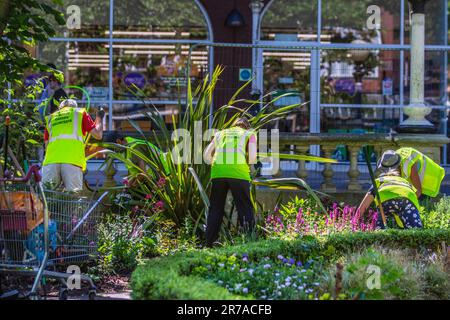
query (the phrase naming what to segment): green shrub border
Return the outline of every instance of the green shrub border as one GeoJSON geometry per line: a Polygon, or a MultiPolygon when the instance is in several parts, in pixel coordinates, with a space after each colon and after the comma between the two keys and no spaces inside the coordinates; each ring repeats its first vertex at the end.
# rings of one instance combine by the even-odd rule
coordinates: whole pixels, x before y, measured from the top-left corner
{"type": "Polygon", "coordinates": [[[419,249],[423,248],[434,249],[441,247],[442,241],[450,245],[450,230],[422,230],[418,229],[404,230],[396,230],[392,229],[370,233],[361,232],[342,234],[336,234],[321,238],[305,237],[291,241],[275,240],[265,240],[253,242],[247,244],[213,249],[206,249],[176,254],[171,256],[154,258],[146,261],[133,272],[131,279],[132,299],[161,299],[204,300],[210,299],[225,300],[242,300],[246,297],[233,294],[227,290],[201,277],[189,275],[192,268],[204,263],[206,257],[216,258],[222,255],[247,254],[251,260],[266,257],[276,258],[279,254],[298,258],[305,261],[313,257],[321,256],[327,259],[331,259],[344,253],[364,248],[369,246],[378,245],[393,248],[406,248],[419,249]]]}

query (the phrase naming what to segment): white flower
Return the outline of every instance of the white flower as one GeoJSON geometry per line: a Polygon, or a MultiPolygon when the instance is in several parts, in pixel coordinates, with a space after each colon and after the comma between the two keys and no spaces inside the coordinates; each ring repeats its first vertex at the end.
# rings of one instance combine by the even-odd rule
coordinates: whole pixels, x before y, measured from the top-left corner
{"type": "Polygon", "coordinates": [[[248,293],[248,288],[243,288],[242,291],[245,295],[246,294],[248,293]]]}
{"type": "Polygon", "coordinates": [[[259,298],[263,299],[266,299],[267,297],[268,296],[264,295],[259,298]]]}
{"type": "Polygon", "coordinates": [[[270,264],[266,264],[263,266],[265,270],[266,269],[267,269],[271,267],[271,265],[270,264]]]}
{"type": "Polygon", "coordinates": [[[218,282],[219,285],[222,285],[223,283],[222,279],[221,281],[220,279],[218,282]]]}
{"type": "Polygon", "coordinates": [[[250,275],[251,277],[253,275],[254,271],[253,269],[249,269],[248,272],[250,275]]]}
{"type": "Polygon", "coordinates": [[[289,276],[285,279],[287,283],[288,282],[289,282],[293,279],[289,276]]]}
{"type": "Polygon", "coordinates": [[[224,263],[219,263],[218,266],[220,267],[224,267],[224,263]]]}

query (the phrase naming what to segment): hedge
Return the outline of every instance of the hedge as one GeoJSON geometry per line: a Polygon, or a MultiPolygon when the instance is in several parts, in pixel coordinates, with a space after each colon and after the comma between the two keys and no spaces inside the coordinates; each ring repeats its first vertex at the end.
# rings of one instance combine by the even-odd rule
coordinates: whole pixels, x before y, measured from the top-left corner
{"type": "Polygon", "coordinates": [[[214,249],[206,249],[176,254],[172,256],[153,258],[138,266],[132,275],[131,280],[132,295],[133,299],[180,299],[184,300],[209,299],[240,299],[244,299],[244,297],[230,293],[228,290],[200,277],[189,275],[192,268],[202,264],[206,257],[216,257],[235,254],[240,255],[247,254],[251,260],[266,257],[274,258],[280,254],[306,260],[312,257],[321,256],[325,258],[332,259],[344,253],[375,245],[393,248],[410,248],[414,249],[427,248],[435,249],[441,246],[442,242],[450,244],[450,230],[422,230],[418,229],[404,230],[396,230],[390,230],[367,233],[361,232],[342,234],[336,234],[321,238],[305,237],[293,241],[271,240],[264,240],[250,243],[243,245],[226,247],[214,249]]]}

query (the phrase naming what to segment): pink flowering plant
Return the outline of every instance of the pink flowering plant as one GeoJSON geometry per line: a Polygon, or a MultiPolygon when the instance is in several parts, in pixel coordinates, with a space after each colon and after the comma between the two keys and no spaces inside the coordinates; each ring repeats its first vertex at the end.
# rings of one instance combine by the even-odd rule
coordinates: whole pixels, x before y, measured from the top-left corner
{"type": "Polygon", "coordinates": [[[269,213],[266,217],[261,227],[269,238],[293,239],[300,236],[311,235],[327,235],[332,233],[341,232],[371,231],[375,230],[378,217],[378,211],[370,209],[362,216],[356,207],[345,204],[332,203],[327,209],[326,215],[312,202],[308,199],[300,199],[297,197],[285,205],[281,205],[276,207],[273,213],[269,213]]]}

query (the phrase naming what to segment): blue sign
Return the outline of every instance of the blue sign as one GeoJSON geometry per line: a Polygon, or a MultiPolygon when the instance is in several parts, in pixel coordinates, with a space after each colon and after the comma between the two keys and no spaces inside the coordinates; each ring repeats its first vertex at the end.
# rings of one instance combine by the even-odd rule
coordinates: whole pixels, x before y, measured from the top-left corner
{"type": "MultiPolygon", "coordinates": [[[[108,95],[109,89],[108,87],[84,87],[84,88],[88,93],[91,100],[97,100],[99,101],[108,99],[108,95]]],[[[86,98],[84,93],[83,95],[83,99],[87,99],[87,96],[86,98]]]]}
{"type": "Polygon", "coordinates": [[[350,95],[353,95],[355,92],[355,84],[353,79],[337,79],[334,85],[336,93],[337,92],[344,92],[350,95]]]}
{"type": "Polygon", "coordinates": [[[134,72],[127,74],[124,79],[124,83],[128,86],[136,85],[134,86],[138,87],[136,88],[143,89],[146,83],[146,81],[145,76],[140,73],[134,72]]]}
{"type": "Polygon", "coordinates": [[[251,78],[252,74],[251,69],[247,68],[240,68],[239,71],[239,81],[249,81],[251,78]]]}
{"type": "Polygon", "coordinates": [[[389,95],[393,95],[393,83],[392,79],[388,78],[386,78],[386,79],[382,81],[382,93],[384,96],[389,95]]]}

